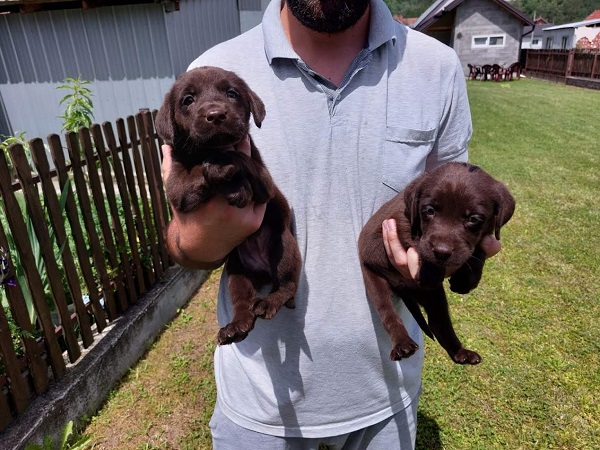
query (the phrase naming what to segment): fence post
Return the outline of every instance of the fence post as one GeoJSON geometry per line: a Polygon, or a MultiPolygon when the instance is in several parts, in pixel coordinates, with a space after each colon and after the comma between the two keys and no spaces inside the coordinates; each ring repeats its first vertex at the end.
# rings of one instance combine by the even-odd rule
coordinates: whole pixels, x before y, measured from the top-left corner
{"type": "Polygon", "coordinates": [[[594,58],[591,71],[590,78],[593,79],[594,79],[595,71],[597,66],[598,56],[600,52],[600,48],[599,51],[598,49],[594,55],[594,58]]]}
{"type": "Polygon", "coordinates": [[[567,83],[567,79],[571,76],[572,69],[574,58],[574,49],[570,49],[569,51],[567,65],[565,76],[565,84],[567,83]]]}

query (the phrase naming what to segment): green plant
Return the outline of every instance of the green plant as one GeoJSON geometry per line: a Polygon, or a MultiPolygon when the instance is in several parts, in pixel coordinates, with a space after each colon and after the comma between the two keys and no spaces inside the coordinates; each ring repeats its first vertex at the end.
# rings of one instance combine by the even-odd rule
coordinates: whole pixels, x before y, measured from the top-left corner
{"type": "MultiPolygon", "coordinates": [[[[19,191],[14,193],[18,202],[25,221],[25,225],[37,269],[42,279],[42,283],[45,289],[47,299],[52,307],[54,307],[50,289],[50,283],[42,255],[42,251],[35,232],[32,219],[27,212],[25,197],[23,193],[19,191]]],[[[17,248],[12,233],[8,232],[7,237],[9,248],[8,254],[12,254],[12,265],[14,272],[11,276],[18,282],[22,289],[29,315],[31,323],[35,323],[36,315],[33,300],[27,286],[25,271],[18,257],[17,248]]],[[[66,201],[70,180],[67,180],[62,190],[59,202],[61,213],[65,210],[66,201]]],[[[58,262],[64,249],[65,242],[62,247],[55,246],[56,250],[54,256],[58,262]]],[[[53,228],[50,226],[48,217],[46,217],[46,221],[50,234],[50,238],[52,242],[56,241],[53,228]]],[[[3,215],[0,218],[1,225],[5,230],[9,230],[7,219],[3,215]]],[[[8,256],[6,255],[6,260],[8,265],[8,256]]],[[[3,297],[3,304],[6,302],[3,297]]],[[[0,210],[5,210],[5,208],[0,208],[0,210]]]]}
{"type": "Polygon", "coordinates": [[[59,116],[63,121],[63,130],[77,132],[81,127],[85,127],[89,128],[92,124],[94,116],[93,113],[93,102],[91,98],[93,95],[92,91],[87,87],[92,82],[84,80],[82,80],[80,76],[76,79],[72,78],[66,78],[64,84],[57,87],[57,89],[62,89],[69,92],[60,100],[59,105],[67,104],[63,115],[59,116]]]}
{"type": "Polygon", "coordinates": [[[26,446],[24,450],[84,450],[92,447],[91,438],[90,436],[82,435],[73,432],[73,422],[69,421],[63,429],[59,440],[55,445],[50,437],[45,437],[42,444],[31,444],[26,446]]]}
{"type": "Polygon", "coordinates": [[[21,144],[23,147],[28,160],[31,161],[31,154],[29,146],[26,140],[26,132],[20,132],[11,136],[5,136],[4,140],[0,143],[0,149],[5,153],[12,180],[16,179],[16,171],[13,166],[12,161],[8,153],[8,149],[11,145],[16,144],[21,144]]]}

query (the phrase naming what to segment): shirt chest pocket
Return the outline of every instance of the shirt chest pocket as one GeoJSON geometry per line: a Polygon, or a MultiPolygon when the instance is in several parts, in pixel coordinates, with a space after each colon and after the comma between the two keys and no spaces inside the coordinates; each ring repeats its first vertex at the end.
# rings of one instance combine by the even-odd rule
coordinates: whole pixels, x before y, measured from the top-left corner
{"type": "Polygon", "coordinates": [[[401,191],[409,182],[425,170],[426,162],[427,158],[433,147],[437,129],[421,129],[394,127],[388,126],[386,129],[383,153],[383,184],[397,192],[401,191]]]}

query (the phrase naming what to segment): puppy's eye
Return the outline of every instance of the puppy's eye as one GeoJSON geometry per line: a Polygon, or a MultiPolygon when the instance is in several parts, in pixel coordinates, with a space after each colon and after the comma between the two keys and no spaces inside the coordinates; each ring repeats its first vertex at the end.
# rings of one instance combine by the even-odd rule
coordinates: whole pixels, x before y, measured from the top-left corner
{"type": "Polygon", "coordinates": [[[480,215],[475,214],[469,216],[467,222],[468,225],[473,227],[478,226],[484,223],[484,217],[480,215]]]}
{"type": "Polygon", "coordinates": [[[435,213],[435,209],[431,206],[427,205],[429,206],[425,206],[422,210],[422,214],[424,218],[430,218],[434,217],[435,213]]]}
{"type": "Polygon", "coordinates": [[[226,93],[227,97],[231,98],[232,99],[237,99],[239,96],[238,92],[236,90],[232,89],[228,89],[226,93]]]}
{"type": "Polygon", "coordinates": [[[191,95],[185,95],[181,101],[181,104],[184,106],[188,106],[192,104],[195,100],[193,96],[191,95]]]}

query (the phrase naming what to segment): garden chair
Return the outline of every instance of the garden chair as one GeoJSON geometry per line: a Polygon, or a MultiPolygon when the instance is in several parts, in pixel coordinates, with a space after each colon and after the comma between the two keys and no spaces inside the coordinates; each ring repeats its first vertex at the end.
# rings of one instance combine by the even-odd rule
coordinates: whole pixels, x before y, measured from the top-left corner
{"type": "Polygon", "coordinates": [[[468,64],[469,72],[469,80],[475,80],[482,75],[482,71],[481,66],[468,64]]]}
{"type": "Polygon", "coordinates": [[[505,79],[506,73],[506,69],[503,67],[497,64],[493,64],[492,67],[492,73],[493,71],[492,77],[496,82],[501,81],[505,79]]]}
{"type": "Polygon", "coordinates": [[[508,67],[505,72],[505,76],[507,80],[512,80],[513,78],[513,74],[516,74],[516,77],[517,81],[520,77],[522,72],[522,67],[520,63],[519,62],[515,62],[508,67]]]}
{"type": "Polygon", "coordinates": [[[492,65],[486,64],[482,66],[481,67],[483,80],[486,81],[489,79],[492,79],[492,75],[493,71],[492,65]]]}

